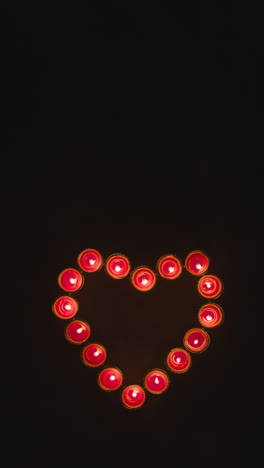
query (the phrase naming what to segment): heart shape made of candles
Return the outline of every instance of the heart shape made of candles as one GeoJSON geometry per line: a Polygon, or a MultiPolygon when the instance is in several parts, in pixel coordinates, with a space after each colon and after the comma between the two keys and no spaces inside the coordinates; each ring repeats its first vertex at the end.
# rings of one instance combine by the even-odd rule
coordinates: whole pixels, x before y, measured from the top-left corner
{"type": "MultiPolygon", "coordinates": [[[[113,391],[119,389],[123,384],[123,375],[120,369],[104,366],[107,356],[105,347],[98,343],[86,343],[90,336],[91,331],[88,323],[75,318],[79,308],[78,303],[73,294],[79,291],[84,286],[84,274],[90,274],[100,270],[104,263],[101,255],[96,249],[86,249],[79,254],[77,261],[79,269],[73,268],[63,269],[58,278],[58,283],[64,294],[56,299],[51,307],[54,313],[59,319],[70,320],[66,327],[65,335],[70,344],[86,344],[81,353],[83,363],[88,367],[99,367],[104,365],[103,369],[98,376],[98,384],[104,391],[113,391]]],[[[179,374],[186,372],[190,367],[192,362],[191,353],[201,353],[209,347],[210,339],[207,329],[218,326],[223,320],[223,308],[217,304],[212,302],[207,302],[198,310],[198,319],[202,328],[192,328],[185,333],[183,341],[184,347],[176,347],[170,350],[166,359],[167,370],[153,369],[145,375],[144,388],[138,384],[123,386],[122,397],[122,404],[129,409],[134,409],[142,406],[146,397],[145,389],[154,394],[161,394],[168,388],[169,382],[168,371],[179,374]]],[[[130,275],[131,285],[141,292],[148,292],[154,287],[159,276],[168,280],[175,280],[181,275],[183,267],[179,258],[172,254],[163,255],[156,264],[157,274],[147,266],[139,266],[130,273],[130,262],[125,255],[118,253],[108,257],[105,263],[105,270],[113,279],[120,280],[130,275]]],[[[207,273],[210,264],[208,256],[200,250],[196,250],[189,253],[185,260],[184,266],[189,273],[199,278],[197,285],[198,294],[211,301],[219,297],[223,291],[223,283],[219,277],[207,273]]]]}

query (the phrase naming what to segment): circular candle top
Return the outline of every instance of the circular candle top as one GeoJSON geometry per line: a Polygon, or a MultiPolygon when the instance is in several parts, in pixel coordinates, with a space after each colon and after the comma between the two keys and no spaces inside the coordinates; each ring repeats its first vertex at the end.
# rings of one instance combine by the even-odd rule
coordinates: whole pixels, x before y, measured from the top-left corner
{"type": "Polygon", "coordinates": [[[196,275],[201,275],[205,273],[209,266],[209,260],[207,256],[205,254],[198,250],[194,251],[192,251],[187,257],[185,263],[186,268],[191,274],[196,275]]]}
{"type": "Polygon", "coordinates": [[[82,270],[86,272],[93,272],[98,271],[101,267],[103,262],[100,254],[97,250],[93,249],[86,249],[80,253],[77,260],[82,270]]]}
{"type": "Polygon", "coordinates": [[[123,379],[123,378],[122,374],[120,370],[116,368],[106,368],[99,374],[98,381],[99,386],[104,390],[108,391],[112,391],[117,389],[121,386],[123,379]]]}
{"type": "Polygon", "coordinates": [[[141,291],[148,291],[153,288],[156,282],[156,277],[154,273],[150,268],[142,266],[143,267],[139,267],[133,271],[132,276],[132,283],[136,289],[140,290],[141,291]]]}
{"type": "Polygon", "coordinates": [[[148,390],[150,392],[156,394],[160,394],[164,392],[168,387],[169,383],[169,380],[167,374],[159,369],[155,369],[157,370],[150,371],[145,378],[145,386],[148,390]]]}
{"type": "Polygon", "coordinates": [[[222,321],[223,316],[221,307],[216,304],[214,304],[210,303],[201,307],[198,314],[198,318],[201,324],[202,325],[208,328],[211,328],[216,326],[220,324],[222,321]]]}
{"type": "Polygon", "coordinates": [[[79,290],[83,283],[83,279],[82,276],[80,272],[72,268],[69,268],[62,271],[59,276],[58,279],[59,286],[63,289],[68,292],[73,292],[79,290]]]}
{"type": "Polygon", "coordinates": [[[175,256],[171,255],[166,255],[159,260],[157,265],[159,273],[163,278],[170,279],[175,279],[180,275],[182,271],[182,267],[180,262],[175,256]]]}
{"type": "Polygon", "coordinates": [[[134,409],[138,408],[142,406],[145,400],[145,393],[142,387],[138,385],[130,385],[123,390],[122,397],[122,401],[125,406],[130,409],[134,409]]]}
{"type": "Polygon", "coordinates": [[[190,368],[191,364],[191,357],[190,355],[185,349],[181,348],[175,348],[170,351],[170,352],[167,357],[167,364],[170,370],[176,373],[183,373],[187,371],[190,368]]]}
{"type": "Polygon", "coordinates": [[[74,317],[78,310],[78,303],[72,297],[66,296],[62,296],[57,299],[54,303],[52,309],[53,307],[53,311],[59,318],[64,319],[69,319],[73,317],[74,317]]]}
{"type": "Polygon", "coordinates": [[[117,279],[121,279],[127,276],[130,270],[130,266],[129,261],[124,255],[119,254],[115,254],[113,255],[107,259],[106,264],[106,269],[109,275],[114,278],[117,279]]]}
{"type": "Polygon", "coordinates": [[[215,298],[219,297],[222,292],[223,286],[221,280],[217,277],[213,275],[206,275],[199,279],[197,287],[198,288],[198,292],[204,297],[209,298],[215,298]]]}
{"type": "Polygon", "coordinates": [[[85,365],[89,366],[90,367],[97,367],[103,364],[106,358],[106,352],[105,348],[101,345],[97,344],[90,344],[84,348],[82,352],[82,359],[85,365]]]}
{"type": "Polygon", "coordinates": [[[200,352],[205,351],[205,350],[209,345],[210,339],[208,334],[203,330],[199,328],[194,328],[192,329],[191,329],[185,334],[184,339],[184,346],[189,350],[193,352],[200,352]]]}
{"type": "Polygon", "coordinates": [[[75,320],[68,325],[66,329],[66,337],[71,343],[80,344],[87,340],[89,338],[90,334],[90,326],[85,322],[79,320],[75,320]]]}

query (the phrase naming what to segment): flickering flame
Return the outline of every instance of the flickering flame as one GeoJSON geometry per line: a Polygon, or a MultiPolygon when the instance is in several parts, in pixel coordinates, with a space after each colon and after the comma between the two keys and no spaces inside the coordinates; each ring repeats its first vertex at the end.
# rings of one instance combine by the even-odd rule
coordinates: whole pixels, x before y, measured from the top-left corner
{"type": "Polygon", "coordinates": [[[98,356],[99,354],[98,350],[97,352],[96,350],[94,353],[94,356],[98,356]]]}
{"type": "Polygon", "coordinates": [[[174,267],[170,266],[168,269],[170,273],[174,272],[174,267]]]}
{"type": "Polygon", "coordinates": [[[181,362],[181,358],[178,357],[176,360],[178,364],[179,363],[181,362]]]}
{"type": "Polygon", "coordinates": [[[77,333],[81,333],[83,329],[82,327],[81,327],[77,329],[76,332],[77,333]]]}
{"type": "Polygon", "coordinates": [[[159,384],[159,380],[156,376],[155,381],[156,382],[154,383],[159,384]]]}
{"type": "Polygon", "coordinates": [[[212,282],[207,282],[205,283],[208,288],[210,288],[212,284],[210,283],[212,282]]]}
{"type": "Polygon", "coordinates": [[[95,264],[95,260],[94,259],[90,259],[89,261],[90,265],[94,265],[95,264]]]}
{"type": "Polygon", "coordinates": [[[115,271],[118,272],[121,270],[121,267],[118,265],[115,266],[115,271]]]}
{"type": "Polygon", "coordinates": [[[146,285],[148,282],[149,281],[145,278],[143,278],[142,281],[142,285],[146,285]]]}
{"type": "Polygon", "coordinates": [[[212,320],[212,316],[211,315],[207,315],[206,317],[207,321],[211,321],[212,320]]]}
{"type": "Polygon", "coordinates": [[[65,307],[66,310],[70,310],[71,308],[72,307],[68,304],[66,304],[65,307]]]}
{"type": "Polygon", "coordinates": [[[70,278],[69,280],[71,284],[75,284],[77,281],[77,279],[75,278],[70,278]]]}
{"type": "Polygon", "coordinates": [[[132,396],[132,397],[136,397],[137,396],[137,392],[133,391],[132,396]]]}
{"type": "Polygon", "coordinates": [[[196,267],[199,271],[202,267],[198,262],[196,265],[196,267]]]}
{"type": "Polygon", "coordinates": [[[198,344],[198,339],[196,339],[195,341],[194,339],[194,344],[198,344]]]}
{"type": "Polygon", "coordinates": [[[113,381],[117,378],[113,375],[111,375],[110,378],[111,381],[113,381]]]}

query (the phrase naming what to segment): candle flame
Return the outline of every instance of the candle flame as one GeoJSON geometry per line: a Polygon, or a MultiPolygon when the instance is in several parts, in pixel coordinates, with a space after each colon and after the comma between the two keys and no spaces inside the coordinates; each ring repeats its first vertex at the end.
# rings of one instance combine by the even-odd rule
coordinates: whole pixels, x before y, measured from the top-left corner
{"type": "Polygon", "coordinates": [[[137,392],[135,391],[133,391],[132,396],[135,397],[137,396],[137,392]]]}
{"type": "Polygon", "coordinates": [[[96,350],[94,353],[94,356],[98,356],[99,354],[98,350],[97,352],[96,350]]]}
{"type": "Polygon", "coordinates": [[[115,266],[115,271],[118,272],[121,270],[121,267],[118,265],[115,266]]]}
{"type": "Polygon", "coordinates": [[[168,269],[170,273],[174,272],[174,267],[170,266],[168,269]]]}
{"type": "Polygon", "coordinates": [[[178,357],[176,360],[178,364],[179,363],[181,362],[181,358],[178,357]]]}
{"type": "Polygon", "coordinates": [[[111,381],[113,381],[117,378],[113,375],[111,375],[110,378],[111,381]]]}
{"type": "Polygon", "coordinates": [[[207,315],[206,319],[209,321],[213,320],[212,319],[212,316],[211,315],[207,315]]]}
{"type": "Polygon", "coordinates": [[[94,265],[95,264],[95,260],[94,259],[90,259],[89,261],[90,265],[94,265]]]}
{"type": "Polygon", "coordinates": [[[71,308],[71,307],[68,303],[66,306],[65,304],[65,309],[68,310],[72,309],[71,308]]]}
{"type": "Polygon", "coordinates": [[[196,265],[196,267],[199,271],[202,267],[198,262],[196,265]]]}
{"type": "Polygon", "coordinates": [[[143,278],[142,281],[142,285],[146,285],[148,282],[149,281],[145,278],[143,278]]]}
{"type": "Polygon", "coordinates": [[[71,284],[75,284],[77,281],[77,279],[75,278],[70,278],[69,280],[71,284]]]}
{"type": "Polygon", "coordinates": [[[156,376],[155,381],[156,382],[154,383],[159,384],[159,380],[156,376]]]}
{"type": "Polygon", "coordinates": [[[194,339],[194,344],[198,344],[198,339],[196,339],[195,341],[194,339]]]}

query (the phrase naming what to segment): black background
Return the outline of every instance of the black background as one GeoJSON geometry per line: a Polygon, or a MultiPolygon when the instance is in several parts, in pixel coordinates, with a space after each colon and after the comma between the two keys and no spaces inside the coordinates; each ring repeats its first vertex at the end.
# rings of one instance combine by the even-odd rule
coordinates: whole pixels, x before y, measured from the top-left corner
{"type": "MultiPolygon", "coordinates": [[[[252,173],[251,147],[244,124],[255,113],[255,55],[249,44],[244,11],[231,1],[228,6],[169,2],[152,2],[151,7],[118,1],[95,7],[54,7],[10,8],[8,14],[12,27],[8,36],[6,51],[13,71],[8,84],[10,113],[7,156],[12,165],[13,190],[8,193],[9,239],[21,248],[15,257],[23,266],[14,282],[19,302],[15,315],[23,330],[23,350],[30,365],[21,365],[14,359],[11,373],[19,409],[15,420],[23,426],[18,438],[22,445],[17,466],[95,466],[152,467],[201,466],[226,467],[255,466],[255,362],[251,350],[254,332],[254,314],[248,282],[256,259],[256,208],[251,194],[257,175],[252,173]],[[224,309],[225,323],[210,332],[211,344],[205,353],[193,357],[193,365],[187,373],[179,376],[170,374],[171,383],[167,392],[160,396],[147,395],[146,403],[140,410],[128,411],[121,404],[121,390],[108,394],[97,387],[97,370],[85,368],[80,359],[80,348],[69,344],[64,336],[64,324],[52,314],[51,305],[60,292],[56,280],[61,270],[76,265],[78,253],[89,247],[98,249],[104,258],[115,252],[127,254],[133,267],[144,264],[154,268],[160,255],[173,253],[183,260],[192,249],[203,249],[211,259],[210,272],[220,275],[224,283],[224,293],[218,301],[224,309]]],[[[164,360],[171,347],[182,346],[182,338],[187,329],[198,325],[197,310],[203,302],[196,292],[196,279],[184,272],[177,282],[159,280],[154,290],[142,295],[132,288],[128,279],[116,282],[108,277],[103,270],[86,278],[86,283],[79,295],[80,313],[92,326],[91,340],[105,344],[108,354],[106,365],[118,366],[124,372],[124,384],[143,383],[144,375],[153,367],[164,367],[164,360]]]]}

